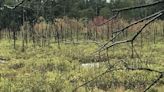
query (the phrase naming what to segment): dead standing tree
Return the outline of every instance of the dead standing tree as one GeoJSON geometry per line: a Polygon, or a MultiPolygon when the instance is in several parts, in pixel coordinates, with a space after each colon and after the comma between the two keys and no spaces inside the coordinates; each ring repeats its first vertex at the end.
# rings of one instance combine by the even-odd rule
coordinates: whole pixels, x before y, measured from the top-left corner
{"type": "MultiPolygon", "coordinates": [[[[132,58],[134,54],[134,42],[136,39],[144,30],[149,24],[153,22],[157,19],[161,17],[163,14],[164,16],[164,9],[163,9],[156,12],[155,13],[145,17],[146,18],[143,18],[135,22],[130,24],[122,29],[114,32],[112,33],[115,33],[115,36],[110,40],[103,45],[95,52],[94,51],[94,55],[95,53],[99,53],[105,50],[109,51],[108,50],[108,49],[117,45],[127,43],[131,43],[132,49],[132,58]],[[142,28],[138,30],[134,36],[132,36],[132,38],[125,40],[121,41],[117,41],[111,44],[109,43],[115,39],[123,32],[127,29],[133,26],[134,26],[139,23],[143,22],[146,21],[146,23],[141,27],[142,28]]],[[[153,86],[159,82],[164,76],[164,71],[159,71],[147,68],[138,68],[130,67],[126,62],[126,61],[121,60],[122,63],[123,61],[124,67],[127,69],[125,70],[139,71],[137,70],[141,71],[145,71],[158,73],[159,75],[156,80],[145,89],[144,92],[146,92],[153,86]]],[[[103,25],[114,19],[118,16],[119,13],[126,11],[137,9],[142,8],[140,9],[147,7],[155,6],[159,4],[163,4],[164,2],[164,0],[160,0],[150,4],[143,5],[131,7],[129,7],[118,9],[113,10],[113,12],[116,12],[116,15],[115,15],[110,19],[106,22],[101,24],[102,25],[96,25],[99,26],[103,25]]],[[[108,73],[114,71],[118,71],[111,68],[115,68],[114,67],[113,65],[112,67],[110,67],[104,72],[97,76],[91,80],[84,83],[80,85],[73,90],[74,92],[79,88],[83,86],[85,86],[91,82],[99,78],[100,77],[101,77],[108,73]]],[[[139,56],[138,58],[140,58],[139,56]]],[[[121,68],[120,70],[122,70],[121,68]]]]}

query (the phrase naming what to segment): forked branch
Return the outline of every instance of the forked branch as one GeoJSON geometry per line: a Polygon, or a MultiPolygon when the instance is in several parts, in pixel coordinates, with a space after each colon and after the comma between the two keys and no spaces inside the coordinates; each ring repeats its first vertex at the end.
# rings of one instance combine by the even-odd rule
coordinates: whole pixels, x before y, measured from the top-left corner
{"type": "Polygon", "coordinates": [[[112,47],[116,45],[124,43],[133,42],[143,30],[146,26],[158,18],[163,14],[164,10],[162,10],[160,11],[155,13],[149,16],[137,21],[133,23],[118,31],[116,32],[118,32],[111,40],[107,42],[96,51],[94,53],[100,52],[112,47]],[[137,24],[146,20],[149,20],[147,19],[151,19],[145,24],[144,25],[132,38],[132,39],[125,40],[123,41],[119,41],[112,44],[108,46],[107,45],[113,40],[117,37],[118,37],[121,32],[123,32],[130,27],[137,24]]]}

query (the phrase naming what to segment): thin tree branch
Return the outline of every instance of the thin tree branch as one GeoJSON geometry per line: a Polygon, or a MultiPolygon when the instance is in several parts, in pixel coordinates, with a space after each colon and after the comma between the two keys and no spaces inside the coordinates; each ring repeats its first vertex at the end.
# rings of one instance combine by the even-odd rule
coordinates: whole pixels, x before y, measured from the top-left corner
{"type": "Polygon", "coordinates": [[[108,49],[116,45],[122,44],[125,43],[131,42],[131,40],[126,40],[122,41],[118,41],[110,45],[103,49],[108,49]]]}
{"type": "Polygon", "coordinates": [[[153,83],[144,90],[144,92],[146,92],[153,86],[159,82],[161,78],[162,79],[164,76],[164,72],[162,72],[155,70],[147,68],[135,68],[125,67],[129,70],[135,70],[146,71],[159,73],[160,75],[153,83]]]}
{"type": "MultiPolygon", "coordinates": [[[[146,22],[143,26],[130,40],[118,41],[114,43],[111,45],[107,46],[108,44],[111,40],[103,45],[98,51],[95,52],[99,52],[110,48],[114,46],[119,44],[131,42],[133,43],[134,41],[143,30],[144,28],[152,22],[154,21],[162,15],[163,15],[163,12],[164,10],[162,10],[149,16],[142,19],[131,24],[123,29],[117,32],[120,32],[113,38],[111,39],[114,39],[122,32],[126,29],[130,27],[146,20],[150,19],[150,20],[146,22]]],[[[150,88],[160,81],[161,77],[162,79],[164,75],[164,72],[162,72],[155,70],[147,68],[132,68],[128,67],[127,63],[125,61],[124,63],[125,67],[129,70],[137,70],[146,71],[159,73],[161,75],[149,86],[147,86],[149,87],[145,89],[144,92],[148,91],[150,88]]],[[[162,3],[164,3],[164,0],[160,0],[162,1],[158,1],[151,4],[144,5],[132,7],[125,8],[113,10],[115,12],[120,12],[134,9],[148,7],[156,5],[162,3]]]]}
{"type": "Polygon", "coordinates": [[[101,26],[115,19],[115,17],[116,19],[119,13],[118,11],[117,13],[108,20],[107,21],[103,23],[98,25],[96,24],[94,25],[98,26],[101,26]]]}
{"type": "Polygon", "coordinates": [[[159,0],[161,1],[157,1],[153,3],[144,5],[136,6],[132,7],[128,7],[119,9],[114,9],[113,12],[119,12],[131,10],[135,9],[148,7],[157,5],[163,3],[164,3],[164,0],[159,0]]]}
{"type": "MultiPolygon", "coordinates": [[[[94,52],[94,53],[100,52],[100,51],[104,51],[104,50],[108,49],[114,46],[119,44],[122,44],[123,43],[133,42],[143,30],[149,24],[158,18],[159,18],[160,16],[164,14],[162,12],[164,12],[163,10],[162,11],[160,11],[160,13],[158,12],[157,14],[153,14],[153,16],[150,16],[153,17],[152,19],[149,20],[146,24],[133,36],[132,39],[124,40],[124,41],[119,41],[114,43],[108,46],[107,46],[109,42],[110,42],[111,40],[103,45],[101,48],[94,52]],[[154,15],[156,15],[155,17],[154,15]],[[154,17],[153,16],[154,16],[154,17]]],[[[131,25],[134,25],[135,23],[132,23],[131,25]]],[[[115,37],[114,38],[115,38],[115,37]]]]}
{"type": "Polygon", "coordinates": [[[135,25],[139,23],[149,19],[155,16],[156,16],[161,13],[164,12],[164,10],[160,10],[162,11],[159,11],[144,18],[137,21],[133,23],[118,31],[113,32],[116,33],[117,33],[114,37],[103,45],[97,50],[93,53],[96,53],[100,51],[105,47],[112,41],[122,33],[120,32],[123,32],[130,27],[135,25]]]}
{"type": "Polygon", "coordinates": [[[77,87],[72,91],[75,92],[76,92],[78,88],[79,88],[86,85],[91,82],[97,79],[98,78],[99,78],[112,71],[114,71],[112,69],[114,68],[116,64],[115,64],[111,66],[106,70],[106,71],[95,77],[93,79],[86,82],[77,87]]]}
{"type": "Polygon", "coordinates": [[[22,0],[22,1],[14,6],[13,7],[8,5],[5,5],[3,6],[9,9],[13,10],[20,6],[21,5],[26,1],[31,1],[29,0],[22,0]]]}
{"type": "Polygon", "coordinates": [[[95,77],[91,80],[88,81],[83,84],[82,84],[74,89],[73,92],[76,92],[77,89],[88,84],[93,81],[100,77],[101,77],[107,73],[109,72],[107,71],[104,72],[99,75],[95,77]]]}
{"type": "Polygon", "coordinates": [[[134,70],[132,71],[136,70],[145,71],[154,72],[158,73],[163,74],[164,72],[159,71],[147,68],[134,68],[126,66],[126,69],[130,70],[134,70]]]}
{"type": "Polygon", "coordinates": [[[144,92],[146,92],[153,86],[159,82],[161,78],[162,79],[163,78],[163,74],[159,74],[161,75],[149,86],[147,86],[149,87],[145,89],[144,92]]]}
{"type": "Polygon", "coordinates": [[[129,25],[120,30],[113,32],[114,33],[122,32],[130,27],[135,25],[139,23],[149,19],[163,12],[164,12],[164,10],[161,10],[157,12],[148,16],[137,21],[133,23],[132,23],[129,25]]]}
{"type": "Polygon", "coordinates": [[[164,14],[162,13],[160,13],[154,17],[145,24],[140,30],[140,31],[137,32],[135,36],[134,34],[134,37],[132,39],[133,42],[143,30],[145,27],[158,18],[162,15],[164,14]]]}
{"type": "Polygon", "coordinates": [[[109,46],[108,46],[105,48],[103,49],[108,49],[116,45],[124,43],[133,42],[143,30],[146,26],[158,18],[162,15],[164,14],[162,13],[161,13],[157,15],[147,22],[136,34],[136,35],[133,36],[132,39],[128,40],[120,41],[116,42],[109,46]]]}

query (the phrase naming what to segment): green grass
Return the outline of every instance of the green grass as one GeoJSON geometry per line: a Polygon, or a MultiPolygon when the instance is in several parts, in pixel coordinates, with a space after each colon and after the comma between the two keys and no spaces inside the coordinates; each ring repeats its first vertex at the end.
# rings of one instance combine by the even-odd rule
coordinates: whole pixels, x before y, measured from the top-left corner
{"type": "MultiPolygon", "coordinates": [[[[113,69],[124,68],[119,60],[123,59],[131,66],[137,66],[146,67],[157,70],[162,71],[164,70],[164,55],[163,42],[159,42],[156,44],[151,46],[145,43],[143,48],[142,48],[136,44],[136,49],[143,61],[142,62],[138,59],[136,53],[134,58],[131,58],[131,50],[129,45],[121,45],[114,48],[109,49],[109,63],[103,58],[106,58],[106,52],[101,53],[101,58],[99,61],[98,55],[92,57],[91,53],[95,51],[98,47],[98,45],[91,43],[85,44],[87,43],[82,43],[78,45],[66,44],[62,43],[59,50],[57,44],[52,44],[48,47],[40,47],[38,46],[34,48],[30,44],[26,48],[25,52],[21,52],[21,42],[19,41],[17,42],[17,46],[16,50],[14,50],[11,43],[6,40],[0,40],[0,58],[6,62],[4,63],[0,63],[0,92],[71,92],[75,88],[81,84],[87,81],[92,79],[96,76],[100,74],[108,68],[111,64],[117,64],[113,69]],[[101,61],[102,60],[106,61],[106,62],[99,67],[85,68],[81,66],[81,63],[85,63],[101,61]]],[[[117,92],[135,92],[142,91],[150,84],[157,78],[158,73],[153,73],[141,71],[133,71],[119,70],[117,71],[112,71],[88,84],[88,87],[84,86],[78,89],[78,92],[84,92],[88,91],[99,92],[103,92],[103,90],[117,92]]],[[[155,89],[160,91],[158,92],[162,92],[164,80],[162,79],[155,89]]],[[[157,92],[155,91],[149,91],[152,92],[157,92]]]]}

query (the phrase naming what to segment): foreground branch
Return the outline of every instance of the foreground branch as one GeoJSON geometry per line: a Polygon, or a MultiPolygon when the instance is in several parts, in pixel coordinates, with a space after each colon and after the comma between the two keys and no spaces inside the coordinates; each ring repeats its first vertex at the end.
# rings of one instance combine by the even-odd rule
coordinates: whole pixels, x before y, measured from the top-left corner
{"type": "Polygon", "coordinates": [[[161,78],[162,79],[164,76],[164,72],[162,72],[155,70],[147,68],[134,68],[126,67],[128,71],[129,70],[134,70],[132,71],[136,70],[143,71],[155,72],[160,74],[160,76],[150,85],[143,91],[146,92],[153,86],[159,82],[161,78]]]}
{"type": "Polygon", "coordinates": [[[29,0],[22,0],[21,2],[14,6],[13,7],[8,5],[5,5],[3,6],[9,9],[14,10],[15,9],[21,5],[26,1],[31,1],[29,0]]]}
{"type": "Polygon", "coordinates": [[[159,74],[161,75],[149,86],[143,91],[146,92],[153,86],[159,82],[161,78],[162,79],[163,78],[163,74],[159,74]]]}
{"type": "Polygon", "coordinates": [[[119,12],[131,10],[135,9],[148,7],[153,6],[164,3],[164,0],[159,0],[161,1],[157,1],[153,3],[144,5],[137,6],[131,7],[129,7],[118,9],[113,10],[113,12],[119,12]]]}
{"type": "Polygon", "coordinates": [[[134,41],[143,30],[145,27],[158,18],[162,15],[163,15],[164,10],[162,10],[158,12],[153,14],[138,21],[131,24],[124,28],[120,30],[118,34],[109,41],[106,43],[96,51],[94,53],[100,52],[110,48],[114,46],[119,44],[132,42],[133,44],[134,41]],[[150,19],[146,24],[144,24],[144,25],[132,38],[127,40],[121,41],[116,42],[108,46],[107,45],[114,39],[122,32],[126,29],[136,24],[145,20],[148,20],[146,19],[150,19]],[[151,19],[149,18],[153,18],[151,19]]]}
{"type": "MultiPolygon", "coordinates": [[[[96,53],[99,52],[103,51],[112,47],[116,45],[123,44],[123,43],[127,43],[131,42],[132,44],[132,49],[133,47],[133,43],[135,40],[139,35],[140,34],[141,34],[145,27],[154,21],[158,18],[163,15],[164,10],[162,10],[160,11],[155,13],[142,19],[135,22],[120,30],[115,32],[116,33],[117,33],[115,37],[111,38],[113,39],[111,40],[106,43],[96,51],[96,53]],[[147,20],[148,20],[138,32],[130,39],[122,41],[118,41],[110,45],[108,45],[111,41],[115,39],[120,33],[124,31],[130,27],[146,20],[147,20]]],[[[149,86],[143,91],[146,92],[153,86],[159,82],[161,78],[162,79],[164,76],[164,72],[162,72],[155,70],[147,68],[132,68],[127,66],[129,65],[125,62],[123,62],[127,70],[132,70],[136,71],[134,70],[144,71],[155,72],[160,74],[160,76],[149,86]]],[[[148,7],[163,3],[164,3],[164,0],[160,0],[162,1],[158,1],[151,4],[144,5],[132,7],[125,8],[113,10],[115,12],[119,12],[117,13],[124,11],[135,9],[140,8],[148,7]]],[[[87,85],[85,84],[81,86],[87,85]]],[[[101,74],[104,75],[104,74],[105,73],[101,74]]],[[[96,79],[95,77],[94,80],[96,79]]],[[[91,82],[90,80],[89,82],[91,82]]],[[[87,81],[86,83],[88,83],[87,81]]]]}
{"type": "Polygon", "coordinates": [[[163,12],[164,12],[164,10],[161,10],[157,12],[148,16],[137,21],[133,23],[132,23],[120,30],[113,32],[114,33],[122,32],[127,29],[137,24],[149,19],[163,12]]]}
{"type": "Polygon", "coordinates": [[[161,13],[157,15],[150,20],[137,32],[132,38],[133,39],[123,41],[119,41],[112,44],[113,45],[108,46],[105,48],[103,49],[108,49],[116,45],[124,43],[132,42],[133,44],[134,41],[143,30],[145,27],[158,18],[162,15],[164,14],[162,13],[161,13]]]}
{"type": "Polygon", "coordinates": [[[163,74],[164,72],[159,71],[147,68],[134,68],[126,66],[126,69],[129,70],[134,70],[132,71],[136,70],[145,71],[154,72],[158,73],[163,74]]]}
{"type": "Polygon", "coordinates": [[[158,18],[164,14],[162,13],[160,13],[154,17],[147,22],[136,34],[137,35],[134,35],[131,41],[134,41],[143,30],[144,28],[152,22],[156,20],[158,18]]]}
{"type": "Polygon", "coordinates": [[[106,71],[95,77],[93,79],[86,82],[77,87],[72,91],[75,92],[79,89],[79,88],[84,86],[90,83],[98,78],[99,78],[112,71],[112,69],[116,66],[114,65],[113,65],[109,67],[106,71]]]}

